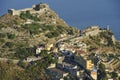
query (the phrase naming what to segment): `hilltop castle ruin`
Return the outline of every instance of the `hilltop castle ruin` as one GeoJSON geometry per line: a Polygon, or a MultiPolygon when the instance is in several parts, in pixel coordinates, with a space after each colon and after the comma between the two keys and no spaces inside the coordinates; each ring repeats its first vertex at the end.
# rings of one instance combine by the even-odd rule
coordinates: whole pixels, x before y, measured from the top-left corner
{"type": "Polygon", "coordinates": [[[49,5],[48,4],[44,4],[40,3],[41,4],[33,5],[32,8],[28,8],[17,10],[13,9],[9,9],[8,12],[10,14],[14,16],[15,15],[19,15],[23,12],[30,11],[31,14],[37,14],[47,11],[49,9],[49,5]]]}

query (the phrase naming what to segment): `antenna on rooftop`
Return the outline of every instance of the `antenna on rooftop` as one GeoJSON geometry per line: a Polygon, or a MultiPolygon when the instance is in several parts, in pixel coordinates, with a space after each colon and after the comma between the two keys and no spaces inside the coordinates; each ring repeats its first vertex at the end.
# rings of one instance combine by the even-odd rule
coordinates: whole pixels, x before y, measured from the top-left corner
{"type": "Polygon", "coordinates": [[[107,30],[110,30],[110,28],[108,24],[107,26],[107,30]]]}

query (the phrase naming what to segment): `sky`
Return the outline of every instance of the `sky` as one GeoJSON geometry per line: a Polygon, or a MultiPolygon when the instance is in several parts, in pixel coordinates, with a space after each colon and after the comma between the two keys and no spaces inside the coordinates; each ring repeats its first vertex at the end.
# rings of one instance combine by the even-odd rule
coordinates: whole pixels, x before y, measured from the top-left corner
{"type": "Polygon", "coordinates": [[[49,4],[52,9],[63,19],[69,24],[67,25],[73,26],[80,29],[84,29],[85,27],[97,25],[103,28],[109,25],[111,30],[114,32],[116,38],[120,40],[120,0],[73,0],[75,1],[71,0],[1,0],[0,3],[0,16],[8,12],[6,11],[11,8],[17,9],[21,9],[30,7],[34,4],[45,3],[49,4]]]}

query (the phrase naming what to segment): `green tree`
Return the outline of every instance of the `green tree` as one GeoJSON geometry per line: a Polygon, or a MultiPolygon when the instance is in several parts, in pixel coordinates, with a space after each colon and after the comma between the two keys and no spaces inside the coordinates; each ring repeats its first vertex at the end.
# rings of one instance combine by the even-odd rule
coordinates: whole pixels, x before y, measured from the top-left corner
{"type": "Polygon", "coordinates": [[[14,47],[14,43],[12,42],[6,42],[4,46],[4,47],[13,48],[14,47]]]}
{"type": "Polygon", "coordinates": [[[14,39],[16,37],[15,34],[7,33],[8,39],[14,39]]]}
{"type": "Polygon", "coordinates": [[[4,78],[5,78],[7,73],[5,68],[3,66],[1,62],[0,63],[0,80],[4,80],[4,78]]]}
{"type": "Polygon", "coordinates": [[[0,80],[16,80],[15,77],[16,74],[15,73],[19,70],[15,70],[14,67],[15,65],[12,63],[0,62],[0,80]]]}
{"type": "Polygon", "coordinates": [[[108,39],[108,46],[114,46],[114,44],[110,36],[108,39]]]}
{"type": "Polygon", "coordinates": [[[0,30],[4,27],[5,27],[1,22],[0,25],[0,30]]]}
{"type": "Polygon", "coordinates": [[[111,75],[112,78],[115,79],[119,76],[118,75],[116,72],[112,72],[111,75]]]}
{"type": "Polygon", "coordinates": [[[0,33],[0,38],[5,38],[6,36],[6,34],[4,33],[0,33]]]}
{"type": "Polygon", "coordinates": [[[48,55],[48,51],[46,50],[42,50],[40,54],[40,57],[44,58],[45,57],[48,55]]]}
{"type": "Polygon", "coordinates": [[[99,71],[100,75],[98,76],[98,80],[107,80],[105,69],[105,65],[101,63],[99,65],[99,71]]]}
{"type": "Polygon", "coordinates": [[[34,56],[35,54],[35,48],[34,47],[26,48],[22,47],[24,48],[19,47],[17,48],[16,49],[15,57],[16,57],[23,60],[24,59],[30,56],[34,56]]]}
{"type": "Polygon", "coordinates": [[[25,11],[27,12],[23,12],[20,14],[20,18],[21,18],[25,20],[30,19],[36,21],[40,21],[40,20],[37,16],[30,13],[30,11],[25,11]]]}
{"type": "Polygon", "coordinates": [[[57,37],[61,34],[60,33],[56,31],[52,31],[50,32],[45,35],[45,36],[49,38],[52,38],[57,37]]]}
{"type": "Polygon", "coordinates": [[[19,61],[17,65],[25,69],[27,67],[27,63],[26,63],[21,60],[22,61],[19,61]]]}
{"type": "Polygon", "coordinates": [[[6,43],[5,42],[5,40],[4,39],[0,39],[0,44],[6,43]]]}
{"type": "Polygon", "coordinates": [[[39,34],[40,32],[39,27],[40,29],[40,25],[37,23],[33,23],[31,24],[26,24],[22,26],[23,28],[29,31],[31,35],[34,34],[39,34]]]}

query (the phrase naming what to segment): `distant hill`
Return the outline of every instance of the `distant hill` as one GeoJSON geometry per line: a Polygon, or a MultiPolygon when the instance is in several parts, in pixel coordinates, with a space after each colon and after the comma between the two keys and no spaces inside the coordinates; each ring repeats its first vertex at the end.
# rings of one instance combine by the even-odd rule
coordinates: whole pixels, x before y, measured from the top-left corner
{"type": "Polygon", "coordinates": [[[17,10],[11,9],[7,11],[9,12],[0,17],[0,55],[3,56],[8,56],[11,52],[11,54],[15,53],[16,50],[15,49],[21,46],[24,47],[32,47],[42,43],[47,44],[51,43],[55,43],[56,40],[62,37],[70,35],[74,35],[78,30],[72,27],[69,27],[65,22],[65,21],[60,18],[59,17],[49,6],[48,4],[36,4],[38,5],[33,5],[33,7],[31,8],[27,8],[19,10],[17,10]]]}
{"type": "Polygon", "coordinates": [[[50,8],[48,4],[36,4],[38,5],[33,5],[32,8],[28,8],[17,10],[13,9],[9,9],[7,13],[0,17],[0,56],[3,57],[7,57],[5,56],[11,57],[9,56],[13,57],[14,53],[16,53],[16,50],[20,48],[25,48],[25,49],[33,47],[31,48],[33,48],[40,44],[46,44],[44,45],[54,44],[60,39],[69,37],[70,36],[78,36],[82,34],[84,33],[85,36],[88,36],[88,39],[82,39],[89,45],[90,43],[93,47],[93,42],[95,46],[96,45],[100,44],[107,45],[111,45],[111,46],[115,45],[116,41],[112,32],[112,31],[102,29],[96,26],[89,27],[83,30],[81,34],[80,34],[80,30],[77,29],[72,27],[68,26],[68,24],[63,20],[50,8]],[[98,37],[98,33],[100,33],[99,35],[98,37]],[[100,42],[102,43],[99,43],[100,42]]]}

